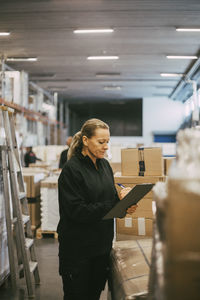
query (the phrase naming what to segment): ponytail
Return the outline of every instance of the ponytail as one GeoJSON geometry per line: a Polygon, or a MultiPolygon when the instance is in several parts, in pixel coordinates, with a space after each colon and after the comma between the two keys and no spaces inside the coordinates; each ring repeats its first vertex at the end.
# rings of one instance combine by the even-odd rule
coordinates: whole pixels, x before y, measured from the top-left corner
{"type": "Polygon", "coordinates": [[[82,138],[81,131],[78,132],[74,135],[71,143],[69,148],[67,156],[68,160],[79,151],[83,150],[82,149],[83,144],[82,143],[82,138]]]}
{"type": "Polygon", "coordinates": [[[105,129],[109,129],[109,126],[104,122],[98,119],[93,118],[86,121],[83,125],[81,129],[82,130],[78,132],[74,135],[68,151],[68,155],[67,156],[68,160],[74,155],[77,153],[82,151],[83,146],[82,137],[85,136],[89,138],[90,138],[95,135],[95,130],[99,128],[105,129]]]}

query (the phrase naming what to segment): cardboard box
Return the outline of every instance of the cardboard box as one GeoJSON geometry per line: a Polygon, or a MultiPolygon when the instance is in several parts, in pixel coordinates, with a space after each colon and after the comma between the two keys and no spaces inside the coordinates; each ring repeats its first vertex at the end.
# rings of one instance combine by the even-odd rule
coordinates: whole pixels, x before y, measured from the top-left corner
{"type": "Polygon", "coordinates": [[[153,220],[154,219],[148,218],[133,218],[130,214],[128,217],[128,214],[125,218],[121,219],[116,219],[116,239],[118,234],[124,234],[136,236],[152,236],[153,220]]]}
{"type": "Polygon", "coordinates": [[[59,176],[55,174],[56,175],[47,178],[41,182],[41,188],[51,188],[53,189],[58,188],[58,180],[59,176]]]}
{"type": "Polygon", "coordinates": [[[130,186],[130,187],[136,184],[149,183],[155,183],[159,181],[164,182],[166,178],[165,176],[144,176],[146,177],[138,176],[125,176],[121,174],[123,173],[117,172],[114,176],[115,183],[120,183],[126,186],[130,186]]]}
{"type": "Polygon", "coordinates": [[[175,300],[179,299],[184,300],[198,300],[200,297],[199,281],[200,275],[200,260],[193,261],[189,259],[184,261],[168,262],[166,267],[165,282],[165,291],[166,299],[175,300]]]}
{"type": "Polygon", "coordinates": [[[31,225],[35,227],[35,228],[39,227],[40,223],[41,223],[40,208],[40,197],[37,197],[33,199],[32,197],[31,201],[29,198],[28,203],[29,213],[31,221],[31,225]]]}
{"type": "Polygon", "coordinates": [[[168,249],[168,255],[172,256],[173,258],[182,253],[200,253],[200,239],[198,238],[200,235],[200,198],[199,191],[200,183],[199,179],[186,179],[181,180],[169,179],[168,182],[168,202],[166,214],[166,233],[168,249]],[[194,188],[198,189],[196,193],[190,190],[194,188]]]}
{"type": "MultiPolygon", "coordinates": [[[[159,181],[165,181],[165,177],[163,176],[147,176],[143,177],[139,176],[121,176],[121,173],[116,173],[114,177],[115,183],[116,188],[119,194],[121,188],[116,184],[119,183],[126,187],[133,187],[137,184],[148,183],[155,183],[159,181]]],[[[148,218],[152,219],[153,217],[152,205],[153,195],[153,191],[151,190],[150,192],[145,195],[143,199],[142,199],[138,202],[138,206],[133,216],[135,218],[139,217],[148,218]]]]}
{"type": "Polygon", "coordinates": [[[175,157],[164,157],[164,174],[167,175],[168,175],[169,169],[172,164],[176,159],[175,157]]]}
{"type": "Polygon", "coordinates": [[[45,174],[43,173],[39,173],[31,174],[27,172],[22,174],[24,175],[23,176],[25,185],[25,189],[27,196],[27,198],[34,198],[40,195],[40,182],[43,178],[44,180],[45,174]]]}
{"type": "Polygon", "coordinates": [[[114,162],[110,163],[110,165],[112,169],[114,174],[117,172],[121,172],[121,162],[114,162]]]}
{"type": "Polygon", "coordinates": [[[121,165],[122,175],[125,176],[162,176],[163,174],[163,164],[162,149],[160,148],[131,148],[129,149],[122,149],[121,152],[121,165]],[[143,167],[143,163],[144,165],[144,170],[143,167]]]}
{"type": "Polygon", "coordinates": [[[200,181],[198,178],[177,179],[169,178],[168,183],[168,192],[165,221],[164,219],[165,239],[166,239],[164,257],[165,282],[167,299],[173,300],[178,299],[185,300],[189,299],[194,300],[199,299],[200,283],[200,219],[199,215],[200,207],[200,197],[199,193],[200,181]]]}

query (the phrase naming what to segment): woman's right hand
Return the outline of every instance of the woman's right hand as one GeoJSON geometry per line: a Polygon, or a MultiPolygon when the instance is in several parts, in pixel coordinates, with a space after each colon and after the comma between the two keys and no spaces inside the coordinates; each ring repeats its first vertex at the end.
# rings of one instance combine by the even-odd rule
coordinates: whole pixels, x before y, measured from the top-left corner
{"type": "Polygon", "coordinates": [[[126,188],[121,189],[119,193],[120,200],[121,200],[130,192],[131,188],[130,187],[126,187],[126,188]]]}

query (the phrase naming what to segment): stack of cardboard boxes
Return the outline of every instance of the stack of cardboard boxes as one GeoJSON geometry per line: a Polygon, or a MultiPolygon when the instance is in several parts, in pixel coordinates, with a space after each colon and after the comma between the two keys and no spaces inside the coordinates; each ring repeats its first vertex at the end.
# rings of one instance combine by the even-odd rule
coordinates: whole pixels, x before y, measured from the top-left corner
{"type": "MultiPolygon", "coordinates": [[[[121,188],[117,185],[119,183],[126,187],[132,187],[138,184],[149,183],[155,184],[156,182],[165,180],[164,173],[162,152],[162,148],[133,148],[129,149],[121,149],[121,167],[122,173],[115,173],[115,182],[118,192],[121,188]]],[[[117,240],[123,238],[123,234],[127,237],[136,236],[152,236],[153,215],[152,208],[153,193],[151,190],[143,199],[139,201],[137,210],[134,214],[130,215],[127,214],[125,218],[121,219],[116,219],[116,236],[117,240]]]]}
{"type": "Polygon", "coordinates": [[[164,225],[166,238],[166,250],[164,253],[164,266],[165,272],[166,294],[167,295],[166,299],[200,299],[200,238],[199,240],[200,232],[200,220],[199,216],[200,206],[200,182],[199,178],[191,179],[178,179],[170,178],[168,182],[168,188],[167,211],[164,225]]]}
{"type": "Polygon", "coordinates": [[[32,229],[34,230],[39,226],[41,221],[40,214],[40,193],[41,181],[50,174],[49,173],[46,169],[36,168],[23,168],[22,170],[24,181],[25,186],[25,190],[27,195],[28,202],[29,212],[31,220],[32,229]]]}

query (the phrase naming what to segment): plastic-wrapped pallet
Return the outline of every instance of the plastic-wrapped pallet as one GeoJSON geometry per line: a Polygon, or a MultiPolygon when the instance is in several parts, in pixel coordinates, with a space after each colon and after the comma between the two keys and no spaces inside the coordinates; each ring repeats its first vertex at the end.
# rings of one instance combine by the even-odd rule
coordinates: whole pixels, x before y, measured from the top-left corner
{"type": "Polygon", "coordinates": [[[157,205],[153,252],[151,270],[154,270],[154,275],[159,275],[154,277],[151,283],[151,287],[155,286],[153,296],[148,298],[155,300],[175,300],[179,299],[184,300],[196,300],[200,299],[200,240],[200,220],[199,216],[200,206],[200,130],[193,128],[180,131],[177,137],[178,142],[177,153],[177,162],[170,167],[168,181],[165,187],[166,189],[162,197],[162,192],[159,188],[155,189],[155,198],[157,205]],[[162,294],[155,294],[159,290],[162,294]]]}
{"type": "Polygon", "coordinates": [[[54,177],[49,177],[45,179],[45,180],[41,182],[41,230],[46,231],[56,231],[59,218],[58,196],[58,185],[57,180],[58,182],[58,176],[52,176],[54,177]]]}
{"type": "MultiPolygon", "coordinates": [[[[36,156],[40,158],[43,162],[40,163],[41,165],[47,163],[53,168],[58,168],[59,160],[61,152],[67,148],[67,146],[65,145],[49,145],[45,146],[37,146],[33,148],[34,153],[35,151],[36,156]]],[[[39,163],[36,164],[39,165],[39,163]]]]}
{"type": "Polygon", "coordinates": [[[148,282],[149,270],[151,251],[151,238],[147,238],[145,239],[140,239],[125,241],[118,241],[114,243],[114,245],[111,256],[111,286],[112,300],[146,299],[148,288],[148,282]]]}

